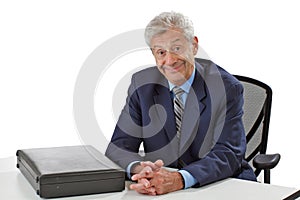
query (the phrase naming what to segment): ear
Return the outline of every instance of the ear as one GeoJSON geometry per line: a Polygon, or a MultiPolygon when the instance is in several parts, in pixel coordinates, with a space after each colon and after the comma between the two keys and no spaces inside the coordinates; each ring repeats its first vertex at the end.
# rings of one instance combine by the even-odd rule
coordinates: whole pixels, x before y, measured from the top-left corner
{"type": "Polygon", "coordinates": [[[198,39],[195,35],[193,41],[193,54],[196,55],[198,50],[198,39]]]}

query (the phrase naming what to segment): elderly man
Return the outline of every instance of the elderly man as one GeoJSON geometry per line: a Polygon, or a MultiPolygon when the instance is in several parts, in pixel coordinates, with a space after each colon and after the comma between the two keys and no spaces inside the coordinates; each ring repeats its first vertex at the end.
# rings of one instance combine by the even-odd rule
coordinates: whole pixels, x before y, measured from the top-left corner
{"type": "Polygon", "coordinates": [[[140,193],[151,195],[162,194],[191,187],[198,187],[229,177],[233,177],[251,180],[256,180],[254,173],[244,158],[246,147],[245,135],[242,121],[243,109],[243,87],[233,76],[209,60],[194,58],[198,50],[198,40],[195,36],[191,21],[181,14],[174,12],[167,12],[155,17],[147,26],[145,30],[145,39],[151,50],[157,66],[148,68],[134,74],[128,92],[126,104],[120,116],[110,143],[106,152],[107,156],[126,170],[128,177],[137,182],[129,187],[140,193]],[[138,151],[143,144],[145,155],[141,156],[138,151]],[[172,171],[166,167],[178,169],[172,171]]]}

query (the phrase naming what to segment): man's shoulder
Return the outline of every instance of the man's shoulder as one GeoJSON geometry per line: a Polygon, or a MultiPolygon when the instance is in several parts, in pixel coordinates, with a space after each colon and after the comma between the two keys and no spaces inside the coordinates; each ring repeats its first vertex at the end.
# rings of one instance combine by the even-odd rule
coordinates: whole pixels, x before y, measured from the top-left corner
{"type": "Polygon", "coordinates": [[[145,68],[138,71],[133,74],[135,76],[143,76],[151,74],[159,74],[159,72],[156,66],[149,66],[145,68]]]}
{"type": "Polygon", "coordinates": [[[148,67],[137,72],[133,74],[132,78],[134,82],[140,85],[141,84],[145,85],[146,84],[165,84],[165,80],[166,81],[164,77],[159,71],[157,68],[157,66],[151,66],[153,67],[148,67]]]}
{"type": "Polygon", "coordinates": [[[214,61],[204,59],[196,58],[195,60],[197,64],[196,63],[196,67],[198,65],[197,69],[206,81],[207,80],[212,80],[221,79],[226,87],[227,86],[228,86],[240,84],[240,83],[235,77],[235,76],[230,73],[223,68],[213,62],[214,61]]]}

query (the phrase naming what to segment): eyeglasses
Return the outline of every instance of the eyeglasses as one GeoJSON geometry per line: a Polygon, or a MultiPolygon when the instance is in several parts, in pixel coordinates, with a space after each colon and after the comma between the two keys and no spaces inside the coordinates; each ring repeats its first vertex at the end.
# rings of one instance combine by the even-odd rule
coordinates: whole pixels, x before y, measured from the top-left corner
{"type": "Polygon", "coordinates": [[[177,55],[184,53],[186,49],[185,46],[181,45],[174,45],[172,46],[168,49],[158,48],[160,47],[151,48],[152,52],[157,59],[161,59],[165,58],[165,57],[167,53],[167,52],[177,55]]]}

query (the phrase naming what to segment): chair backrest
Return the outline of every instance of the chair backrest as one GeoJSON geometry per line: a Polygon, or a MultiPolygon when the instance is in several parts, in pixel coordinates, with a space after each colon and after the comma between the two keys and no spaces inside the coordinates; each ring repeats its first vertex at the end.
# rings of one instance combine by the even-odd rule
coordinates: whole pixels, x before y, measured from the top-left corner
{"type": "Polygon", "coordinates": [[[268,136],[270,117],[271,111],[272,95],[272,91],[270,87],[264,83],[255,79],[243,76],[233,75],[244,85],[244,112],[243,121],[245,129],[247,144],[247,148],[245,158],[253,168],[255,172],[256,176],[258,176],[261,170],[258,170],[253,167],[252,162],[253,158],[257,155],[266,153],[268,136]]]}

